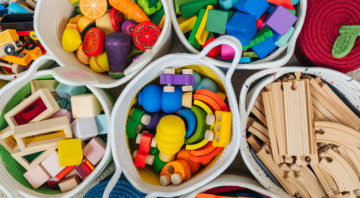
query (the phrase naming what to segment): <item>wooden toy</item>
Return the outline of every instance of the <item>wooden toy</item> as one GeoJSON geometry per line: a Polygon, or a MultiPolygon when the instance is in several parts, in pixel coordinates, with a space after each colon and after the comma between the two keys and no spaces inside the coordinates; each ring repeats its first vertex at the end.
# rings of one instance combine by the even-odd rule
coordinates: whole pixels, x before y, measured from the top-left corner
{"type": "Polygon", "coordinates": [[[20,150],[19,147],[15,147],[11,153],[12,157],[22,166],[27,170],[30,170],[36,167],[37,166],[45,159],[56,150],[56,145],[51,145],[41,148],[42,147],[34,148],[30,148],[23,151],[20,150]],[[43,152],[30,162],[23,156],[25,156],[36,153],[41,152],[41,151],[43,152]]]}
{"type": "Polygon", "coordinates": [[[101,17],[106,13],[108,5],[106,0],[99,0],[95,1],[91,0],[82,0],[79,2],[79,6],[82,14],[87,17],[91,19],[97,19],[101,17]]]}
{"type": "Polygon", "coordinates": [[[50,188],[55,190],[59,189],[58,183],[59,185],[59,179],[58,181],[56,177],[53,177],[46,181],[47,184],[50,188]]]}
{"type": "Polygon", "coordinates": [[[208,143],[208,140],[204,139],[203,140],[197,143],[193,144],[186,144],[186,150],[193,150],[198,149],[204,146],[208,143]]]}
{"type": "Polygon", "coordinates": [[[73,118],[90,118],[100,114],[101,105],[94,94],[82,94],[84,95],[71,96],[71,106],[73,118]]]}
{"type": "Polygon", "coordinates": [[[269,135],[268,129],[267,129],[262,125],[258,122],[253,120],[250,123],[250,127],[247,127],[249,132],[256,136],[259,139],[263,142],[267,144],[270,144],[269,135]]]}
{"type": "Polygon", "coordinates": [[[205,139],[209,140],[207,141],[212,141],[214,147],[224,147],[228,145],[230,141],[231,130],[232,114],[231,112],[217,111],[215,113],[215,117],[216,119],[214,123],[214,127],[213,130],[207,130],[205,134],[205,139]]]}
{"type": "Polygon", "coordinates": [[[193,16],[188,18],[184,18],[180,17],[177,19],[179,26],[182,32],[185,34],[188,32],[190,32],[193,28],[197,19],[197,16],[195,15],[193,16]]]}
{"type": "Polygon", "coordinates": [[[90,64],[90,57],[86,55],[83,49],[82,45],[80,45],[76,52],[76,56],[78,60],[82,63],[87,65],[90,64]]]}
{"type": "Polygon", "coordinates": [[[133,41],[136,47],[140,49],[141,50],[145,51],[149,49],[152,49],[155,44],[161,33],[160,28],[156,25],[150,22],[142,22],[135,27],[133,33],[133,41]]]}
{"type": "Polygon", "coordinates": [[[73,175],[68,177],[67,177],[60,181],[58,184],[59,187],[62,192],[66,192],[71,190],[78,186],[80,184],[80,180],[78,176],[77,175],[73,175]]]}
{"type": "Polygon", "coordinates": [[[258,44],[252,47],[252,49],[257,55],[259,59],[263,59],[273,51],[277,46],[275,44],[276,41],[279,36],[278,34],[277,34],[272,37],[266,39],[265,41],[258,44]]]}
{"type": "Polygon", "coordinates": [[[163,168],[160,174],[160,184],[164,186],[169,185],[171,181],[171,183],[177,185],[190,178],[191,176],[191,171],[189,166],[186,160],[180,160],[173,161],[166,164],[163,168]]]}
{"type": "Polygon", "coordinates": [[[58,150],[59,160],[60,166],[68,166],[79,165],[81,162],[83,158],[83,155],[81,141],[80,139],[66,139],[68,140],[63,140],[59,141],[58,146],[58,150]]]}
{"type": "Polygon", "coordinates": [[[226,28],[227,34],[236,37],[242,44],[243,45],[248,45],[252,39],[256,34],[257,30],[256,25],[256,20],[254,16],[248,14],[237,12],[233,14],[233,15],[228,22],[226,26],[226,28]],[[244,21],[244,23],[238,23],[238,21],[244,21]]]}
{"type": "Polygon", "coordinates": [[[170,85],[182,85],[182,91],[185,92],[189,92],[193,90],[192,84],[193,86],[194,82],[194,78],[192,74],[192,69],[184,69],[183,68],[181,76],[180,74],[175,74],[175,69],[171,68],[167,68],[164,70],[164,74],[161,74],[160,77],[160,84],[163,85],[169,85],[164,87],[163,91],[166,92],[174,92],[175,90],[173,86],[170,85]]]}
{"type": "MultiPolygon", "coordinates": [[[[201,9],[197,17],[197,19],[188,39],[189,43],[197,49],[200,49],[201,47],[197,40],[196,41],[195,36],[198,30],[201,23],[203,17],[205,13],[205,9],[201,9]]],[[[193,0],[192,2],[188,2],[190,3],[194,2],[193,0]]],[[[184,17],[183,15],[182,17],[184,17]]]]}
{"type": "Polygon", "coordinates": [[[144,131],[142,134],[138,134],[136,138],[136,144],[140,144],[139,150],[135,150],[133,155],[135,159],[135,166],[142,168],[145,168],[146,164],[152,165],[154,162],[154,157],[153,155],[149,155],[151,147],[156,148],[156,143],[155,139],[151,133],[147,132],[144,131]]]}
{"type": "Polygon", "coordinates": [[[82,42],[80,34],[76,29],[70,27],[66,27],[68,28],[65,28],[62,38],[62,46],[66,52],[72,52],[78,49],[80,46],[82,42]]]}
{"type": "Polygon", "coordinates": [[[18,3],[13,1],[14,2],[9,3],[8,8],[7,6],[8,12],[8,14],[19,13],[33,13],[33,11],[29,9],[25,6],[22,5],[18,3]]]}
{"type": "Polygon", "coordinates": [[[70,101],[64,98],[61,98],[59,97],[55,99],[60,108],[60,109],[64,109],[69,111],[71,110],[71,106],[70,101]]]}
{"type": "Polygon", "coordinates": [[[106,50],[108,60],[109,68],[110,73],[115,77],[119,78],[123,76],[123,72],[125,69],[127,65],[127,58],[130,52],[131,48],[131,38],[129,37],[124,33],[119,32],[115,32],[108,35],[105,40],[105,52],[106,50]]]}
{"type": "Polygon", "coordinates": [[[215,0],[208,0],[198,1],[194,0],[186,3],[184,3],[180,6],[182,17],[187,18],[185,17],[190,17],[197,14],[201,9],[205,8],[209,5],[216,5],[217,3],[217,1],[215,0]]]}
{"type": "Polygon", "coordinates": [[[77,26],[77,28],[81,34],[84,31],[88,30],[94,23],[96,21],[93,19],[91,19],[85,16],[81,16],[80,14],[80,16],[76,22],[77,26]]]}
{"type": "Polygon", "coordinates": [[[129,138],[134,139],[135,139],[137,134],[143,131],[144,125],[132,119],[129,119],[126,126],[126,133],[129,138]]]}
{"type": "Polygon", "coordinates": [[[190,153],[190,155],[195,156],[202,156],[206,155],[210,153],[216,149],[217,148],[213,146],[212,143],[213,142],[208,142],[205,146],[195,150],[191,150],[190,153]]]}
{"type": "Polygon", "coordinates": [[[233,8],[234,4],[237,3],[237,0],[219,0],[219,3],[220,7],[226,10],[228,10],[232,8],[233,8]]]}
{"type": "Polygon", "coordinates": [[[282,36],[286,34],[295,22],[297,19],[297,17],[295,16],[282,6],[279,6],[275,8],[275,9],[266,19],[265,24],[273,30],[282,36]]]}
{"type": "Polygon", "coordinates": [[[1,48],[0,53],[0,57],[2,57],[6,55],[13,55],[18,51],[22,49],[22,45],[20,41],[19,42],[19,37],[15,30],[13,29],[7,29],[9,30],[2,31],[0,34],[0,44],[1,48]]]}
{"type": "MultiPolygon", "coordinates": [[[[276,5],[280,5],[284,7],[285,8],[292,10],[294,10],[293,4],[294,5],[296,4],[296,2],[294,2],[295,4],[292,3],[293,0],[267,0],[268,2],[276,5]]],[[[297,1],[298,4],[299,2],[299,0],[295,0],[297,1]]]]}
{"type": "Polygon", "coordinates": [[[41,162],[42,167],[48,172],[51,177],[55,177],[66,167],[60,167],[58,153],[55,151],[51,154],[45,159],[41,162]]]}
{"type": "Polygon", "coordinates": [[[49,118],[49,119],[61,117],[66,116],[69,122],[69,124],[72,120],[72,117],[70,112],[68,110],[64,109],[61,109],[58,111],[49,118]]]}
{"type": "Polygon", "coordinates": [[[166,113],[174,113],[180,109],[181,109],[182,105],[182,92],[179,87],[175,87],[174,90],[174,92],[165,92],[163,91],[161,95],[161,110],[166,113]]]}
{"type": "Polygon", "coordinates": [[[200,163],[191,161],[190,159],[191,151],[189,150],[182,149],[177,153],[176,158],[177,160],[180,159],[187,161],[188,164],[190,168],[192,174],[196,173],[199,169],[200,167],[200,163]]]}
{"type": "Polygon", "coordinates": [[[194,100],[198,100],[203,102],[207,105],[214,111],[220,111],[222,110],[220,105],[212,98],[206,95],[200,94],[194,94],[193,97],[194,100]]]}
{"type": "MultiPolygon", "coordinates": [[[[207,56],[215,59],[216,58],[217,58],[220,53],[220,48],[221,50],[220,46],[217,46],[215,47],[211,50],[210,51],[207,55],[207,56]]],[[[215,37],[210,35],[214,35],[213,34],[211,31],[209,34],[210,37],[205,43],[202,47],[204,48],[210,43],[215,40],[215,37]]]]}
{"type": "Polygon", "coordinates": [[[17,74],[15,73],[19,73],[23,71],[24,71],[24,66],[18,64],[12,63],[10,64],[0,61],[0,66],[3,67],[8,68],[12,71],[10,72],[17,74]]]}
{"type": "Polygon", "coordinates": [[[98,134],[101,135],[108,134],[108,122],[106,114],[101,114],[96,116],[95,115],[96,128],[97,126],[98,134]]]}
{"type": "Polygon", "coordinates": [[[72,125],[72,131],[75,138],[78,138],[82,140],[80,141],[84,141],[86,140],[94,137],[98,135],[98,132],[96,124],[95,119],[94,117],[90,118],[78,118],[73,121],[71,125],[72,125]]]}
{"type": "Polygon", "coordinates": [[[115,9],[116,8],[111,8],[110,13],[110,20],[113,27],[115,31],[120,31],[121,29],[121,23],[122,23],[124,19],[124,15],[120,12],[115,9]]]}
{"type": "Polygon", "coordinates": [[[91,28],[85,33],[82,44],[83,50],[86,55],[90,57],[100,55],[104,50],[104,44],[105,36],[103,32],[100,29],[96,28],[91,28]]]}
{"type": "Polygon", "coordinates": [[[156,149],[156,153],[154,155],[154,161],[153,166],[152,164],[154,170],[156,173],[160,173],[160,172],[162,169],[167,163],[161,160],[159,156],[159,150],[156,149]]]}
{"type": "Polygon", "coordinates": [[[84,157],[93,165],[97,165],[98,163],[102,158],[105,152],[106,147],[106,143],[100,138],[98,137],[94,137],[96,138],[91,139],[91,141],[84,147],[83,152],[84,157]]]}
{"type": "Polygon", "coordinates": [[[51,92],[55,92],[56,87],[58,86],[59,82],[55,80],[32,80],[31,83],[31,89],[32,93],[33,93],[42,88],[46,88],[47,89],[51,92]]]}
{"type": "Polygon", "coordinates": [[[238,11],[249,14],[255,17],[256,19],[256,20],[260,18],[270,5],[267,1],[268,0],[240,0],[235,3],[234,6],[238,11]]]}
{"type": "Polygon", "coordinates": [[[209,31],[205,30],[206,25],[208,18],[208,12],[209,10],[214,8],[214,6],[212,5],[208,5],[206,9],[200,24],[197,31],[195,35],[195,39],[197,40],[200,45],[204,45],[209,34],[209,31]]]}
{"type": "Polygon", "coordinates": [[[110,19],[110,13],[108,12],[106,13],[101,17],[96,19],[96,27],[100,29],[100,30],[104,32],[105,36],[113,32],[115,32],[115,30],[110,19]]]}
{"type": "Polygon", "coordinates": [[[208,78],[205,78],[201,79],[201,80],[196,87],[196,89],[206,89],[211,91],[215,93],[217,92],[217,87],[216,83],[212,80],[208,78]]]}
{"type": "Polygon", "coordinates": [[[290,27],[290,28],[286,34],[282,36],[278,37],[275,43],[275,45],[277,45],[279,47],[285,46],[288,42],[295,31],[295,28],[294,27],[290,27]]]}
{"type": "Polygon", "coordinates": [[[63,116],[64,117],[55,118],[28,124],[18,126],[14,127],[14,136],[17,143],[21,151],[24,151],[31,148],[33,149],[40,148],[45,148],[57,145],[59,140],[62,140],[68,138],[72,138],[72,134],[67,117],[63,116]]]}
{"type": "Polygon", "coordinates": [[[160,111],[161,107],[161,98],[162,92],[160,86],[159,86],[155,84],[150,84],[146,86],[139,92],[138,97],[138,103],[143,107],[146,112],[156,112],[160,111]]]}
{"type": "Polygon", "coordinates": [[[6,120],[10,127],[14,127],[18,125],[22,125],[31,122],[39,121],[48,118],[59,110],[59,107],[49,90],[45,89],[40,89],[34,93],[4,115],[5,120],[6,120]]]}
{"type": "Polygon", "coordinates": [[[132,119],[144,125],[146,125],[150,124],[151,120],[151,115],[144,113],[146,112],[138,108],[134,108],[130,110],[130,119],[132,119]]]}
{"type": "Polygon", "coordinates": [[[71,175],[71,172],[75,169],[76,165],[72,166],[67,166],[55,177],[57,181],[61,181],[66,175],[71,175]]]}
{"type": "Polygon", "coordinates": [[[80,165],[75,168],[75,170],[78,176],[83,180],[87,179],[86,178],[94,169],[93,165],[87,160],[84,160],[80,165]]]}
{"type": "Polygon", "coordinates": [[[71,97],[77,95],[84,94],[87,90],[85,86],[72,86],[61,83],[60,82],[56,88],[56,93],[62,98],[67,99],[65,100],[70,100],[71,97]]]}
{"type": "Polygon", "coordinates": [[[191,136],[195,131],[197,123],[195,115],[190,109],[186,108],[182,108],[176,113],[180,116],[186,120],[187,126],[186,135],[185,133],[185,138],[187,138],[191,136]]]}
{"type": "Polygon", "coordinates": [[[137,4],[130,0],[119,0],[121,1],[115,0],[109,0],[110,5],[122,13],[139,22],[150,21],[146,14],[145,14],[137,4]]]}
{"type": "Polygon", "coordinates": [[[196,106],[192,106],[191,111],[194,113],[197,120],[197,125],[195,133],[191,136],[185,140],[185,144],[191,144],[196,143],[204,139],[205,133],[205,131],[209,129],[209,127],[210,126],[206,125],[206,115],[205,111],[201,109],[202,108],[196,106]]]}
{"type": "Polygon", "coordinates": [[[147,0],[140,0],[138,1],[137,2],[137,3],[148,16],[154,14],[154,13],[162,8],[162,5],[160,0],[151,1],[147,0]]]}
{"type": "Polygon", "coordinates": [[[24,173],[24,176],[31,185],[32,187],[36,189],[43,185],[49,178],[50,180],[50,176],[46,171],[41,165],[39,165],[34,168],[24,173]]]}
{"type": "MultiPolygon", "coordinates": [[[[194,162],[199,162],[210,161],[220,153],[223,149],[223,147],[216,147],[214,150],[207,154],[199,156],[192,155],[191,154],[189,159],[194,162]]],[[[210,143],[209,141],[208,145],[210,143]]]]}
{"type": "Polygon", "coordinates": [[[16,150],[17,146],[16,140],[15,139],[13,135],[14,134],[13,131],[10,127],[6,127],[6,128],[0,131],[0,144],[11,154],[16,150]]]}
{"type": "Polygon", "coordinates": [[[271,29],[267,26],[263,28],[259,31],[257,33],[250,43],[249,44],[249,45],[243,47],[244,50],[254,47],[254,46],[259,44],[265,41],[266,41],[266,39],[274,36],[274,35],[271,29]]]}
{"type": "Polygon", "coordinates": [[[229,111],[228,107],[227,106],[222,98],[217,94],[209,90],[203,89],[196,89],[195,93],[198,94],[204,95],[209,97],[213,99],[221,108],[224,111],[229,111]]]}
{"type": "Polygon", "coordinates": [[[192,92],[185,92],[184,94],[183,92],[182,99],[182,106],[187,108],[191,108],[192,106],[192,92]]]}
{"type": "MultiPolygon", "coordinates": [[[[186,133],[185,124],[181,118],[177,116],[173,115],[165,115],[160,121],[157,127],[155,138],[157,145],[161,155],[160,154],[160,159],[165,162],[168,162],[165,156],[174,156],[181,148],[181,147],[184,143],[184,138],[186,133]]],[[[174,157],[170,157],[168,158],[172,158],[174,157]]]]}
{"type": "Polygon", "coordinates": [[[122,23],[121,27],[121,31],[126,34],[132,38],[133,38],[133,32],[134,28],[138,25],[138,23],[132,20],[126,20],[122,23]]]}

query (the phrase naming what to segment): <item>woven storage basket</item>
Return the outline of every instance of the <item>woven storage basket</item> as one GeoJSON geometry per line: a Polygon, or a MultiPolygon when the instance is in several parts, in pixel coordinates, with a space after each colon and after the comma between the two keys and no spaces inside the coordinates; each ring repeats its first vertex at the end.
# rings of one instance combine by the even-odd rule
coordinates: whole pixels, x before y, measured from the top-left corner
{"type": "Polygon", "coordinates": [[[182,54],[167,55],[153,62],[131,81],[123,91],[115,105],[114,112],[111,119],[111,132],[114,138],[112,144],[113,156],[117,169],[104,194],[106,198],[123,171],[130,183],[139,190],[147,194],[151,197],[172,197],[191,192],[207,183],[222,173],[231,163],[234,159],[237,153],[236,149],[239,148],[240,138],[240,127],[237,119],[239,118],[236,100],[231,82],[231,77],[234,71],[237,61],[241,58],[241,46],[237,39],[227,36],[219,38],[213,42],[200,53],[196,55],[182,54]],[[142,88],[163,73],[164,69],[168,67],[176,68],[188,66],[202,75],[213,79],[227,95],[229,105],[233,116],[232,121],[232,131],[230,144],[205,168],[190,179],[176,186],[161,186],[159,182],[159,176],[146,169],[137,169],[134,165],[133,159],[129,149],[127,138],[125,132],[125,128],[129,111],[135,102],[134,99],[142,88]],[[223,72],[215,66],[207,62],[204,57],[212,48],[221,44],[227,44],[234,48],[236,53],[234,62],[225,76],[223,72]]]}
{"type": "MultiPolygon", "coordinates": [[[[295,31],[289,41],[286,45],[278,49],[273,53],[267,57],[261,60],[255,61],[248,64],[238,64],[236,69],[252,69],[253,67],[257,67],[263,69],[268,68],[272,68],[282,66],[286,64],[291,58],[294,53],[297,38],[299,35],[305,19],[307,4],[307,0],[301,0],[300,4],[297,8],[297,15],[298,19],[295,25],[295,31]],[[287,50],[285,56],[281,53],[287,50]]],[[[169,4],[169,9],[172,22],[175,31],[179,39],[189,52],[194,53],[199,53],[199,51],[192,46],[188,41],[188,40],[182,32],[177,21],[175,9],[174,4],[174,0],[168,0],[169,4]]],[[[204,58],[210,63],[218,66],[224,68],[228,67],[231,63],[224,61],[207,57],[204,58]]]]}
{"type": "MultiPolygon", "coordinates": [[[[10,156],[8,152],[3,149],[0,150],[0,154],[1,158],[0,163],[0,189],[9,197],[20,197],[20,195],[27,197],[70,197],[80,191],[98,177],[110,162],[111,158],[111,151],[110,140],[112,139],[110,133],[108,133],[106,151],[102,159],[91,174],[78,186],[74,189],[65,193],[61,193],[61,191],[55,191],[48,188],[42,187],[34,191],[31,186],[27,183],[26,179],[22,176],[25,170],[10,156]]],[[[31,93],[30,88],[25,86],[27,84],[33,79],[53,74],[51,70],[45,70],[37,72],[34,68],[33,70],[10,82],[0,90],[0,112],[3,112],[4,109],[15,94],[19,97],[25,97],[26,95],[31,93]],[[21,92],[17,91],[21,90],[21,92]]],[[[110,125],[110,116],[112,108],[111,100],[103,90],[89,86],[86,87],[97,97],[103,108],[108,119],[108,125],[110,125]]],[[[35,61],[42,61],[43,58],[40,58],[35,61]]]]}
{"type": "MultiPolygon", "coordinates": [[[[313,68],[297,67],[284,67],[280,68],[263,70],[249,77],[245,82],[242,87],[239,100],[240,116],[241,120],[240,121],[242,128],[242,137],[246,137],[246,124],[252,108],[256,99],[260,93],[261,90],[268,84],[274,81],[285,74],[289,73],[300,72],[320,77],[323,80],[329,83],[347,100],[348,104],[355,109],[359,110],[360,102],[360,84],[352,78],[346,75],[336,71],[328,69],[312,67],[313,68]],[[249,90],[252,85],[253,87],[249,90]]],[[[270,191],[279,195],[282,197],[289,197],[289,195],[273,182],[264,172],[251,155],[246,138],[242,138],[241,141],[240,152],[245,163],[250,171],[261,184],[270,191]]]]}
{"type": "MultiPolygon", "coordinates": [[[[100,74],[93,71],[87,66],[79,62],[74,54],[64,51],[61,43],[62,35],[68,20],[74,14],[74,6],[70,4],[68,0],[38,0],[36,8],[34,22],[35,30],[40,41],[46,50],[53,56],[55,61],[62,67],[54,69],[54,76],[61,82],[72,85],[89,85],[97,87],[106,88],[115,87],[125,83],[132,78],[146,65],[152,60],[164,54],[168,51],[170,44],[170,40],[172,35],[171,22],[170,18],[166,17],[162,32],[154,47],[150,50],[145,51],[141,57],[135,62],[128,66],[124,72],[125,76],[117,80],[106,74],[100,74]]],[[[169,10],[166,0],[162,0],[162,4],[166,16],[169,16],[169,10]]]]}
{"type": "Polygon", "coordinates": [[[221,175],[209,183],[198,189],[190,193],[181,196],[181,198],[196,198],[197,194],[211,189],[214,188],[226,186],[232,186],[241,187],[252,190],[266,196],[271,197],[276,197],[276,195],[266,190],[255,180],[247,176],[227,175],[221,175]]]}

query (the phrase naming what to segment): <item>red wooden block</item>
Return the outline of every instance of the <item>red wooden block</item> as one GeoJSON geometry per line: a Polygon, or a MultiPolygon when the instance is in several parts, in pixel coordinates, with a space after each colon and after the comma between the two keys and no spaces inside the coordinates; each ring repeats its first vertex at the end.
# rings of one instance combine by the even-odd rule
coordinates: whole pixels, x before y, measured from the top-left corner
{"type": "Polygon", "coordinates": [[[92,164],[87,161],[89,160],[84,160],[86,161],[83,161],[80,165],[75,168],[75,170],[78,176],[83,180],[94,170],[94,167],[91,165],[92,164]]]}
{"type": "MultiPolygon", "coordinates": [[[[213,48],[207,55],[207,56],[215,59],[219,56],[221,47],[219,46],[217,46],[213,48]]],[[[213,36],[209,38],[202,47],[204,48],[210,43],[215,40],[215,37],[213,36]]]]}
{"type": "Polygon", "coordinates": [[[58,184],[59,182],[59,181],[56,177],[54,177],[50,178],[47,182],[48,185],[51,189],[55,189],[54,190],[59,188],[58,184]]]}
{"type": "Polygon", "coordinates": [[[294,8],[292,4],[291,0],[267,0],[268,2],[276,5],[280,5],[284,7],[289,9],[294,10],[294,8]]]}
{"type": "Polygon", "coordinates": [[[27,124],[28,123],[36,117],[47,109],[45,104],[42,99],[43,98],[38,98],[33,102],[18,113],[14,116],[14,118],[16,122],[19,125],[27,124]]]}
{"type": "Polygon", "coordinates": [[[67,167],[60,172],[56,177],[57,180],[59,181],[64,178],[67,174],[71,172],[76,166],[69,166],[67,167]]]}
{"type": "Polygon", "coordinates": [[[265,13],[256,21],[256,25],[258,30],[261,29],[263,29],[261,28],[265,25],[264,22],[267,16],[267,13],[265,13]]]}

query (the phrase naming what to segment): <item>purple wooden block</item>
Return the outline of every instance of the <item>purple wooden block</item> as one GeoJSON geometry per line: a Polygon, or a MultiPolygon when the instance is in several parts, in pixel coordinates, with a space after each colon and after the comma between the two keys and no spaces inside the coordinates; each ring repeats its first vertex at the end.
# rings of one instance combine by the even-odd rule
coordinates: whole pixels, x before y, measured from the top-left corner
{"type": "Polygon", "coordinates": [[[277,6],[273,12],[266,18],[265,24],[270,27],[270,28],[276,32],[281,35],[285,35],[295,22],[297,19],[297,17],[295,16],[285,8],[282,6],[277,6]]]}
{"type": "Polygon", "coordinates": [[[161,74],[160,77],[160,84],[163,85],[172,85],[174,80],[174,74],[161,74]]]}
{"type": "Polygon", "coordinates": [[[166,115],[167,114],[165,114],[161,112],[156,112],[158,113],[151,114],[151,122],[147,125],[144,126],[145,129],[148,130],[152,131],[155,130],[161,118],[166,115]]]}
{"type": "Polygon", "coordinates": [[[173,82],[174,85],[193,85],[194,83],[194,79],[193,75],[183,75],[177,74],[179,75],[175,75],[173,82]]]}

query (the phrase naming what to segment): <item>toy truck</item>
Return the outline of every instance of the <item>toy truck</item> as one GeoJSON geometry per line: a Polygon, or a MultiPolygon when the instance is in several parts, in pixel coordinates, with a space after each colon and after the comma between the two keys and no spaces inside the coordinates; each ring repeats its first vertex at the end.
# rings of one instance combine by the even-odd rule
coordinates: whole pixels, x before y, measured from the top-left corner
{"type": "Polygon", "coordinates": [[[0,58],[5,56],[6,55],[13,55],[17,52],[23,49],[22,46],[22,44],[17,33],[16,34],[16,30],[10,29],[8,29],[0,33],[0,58]]]}

